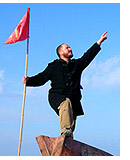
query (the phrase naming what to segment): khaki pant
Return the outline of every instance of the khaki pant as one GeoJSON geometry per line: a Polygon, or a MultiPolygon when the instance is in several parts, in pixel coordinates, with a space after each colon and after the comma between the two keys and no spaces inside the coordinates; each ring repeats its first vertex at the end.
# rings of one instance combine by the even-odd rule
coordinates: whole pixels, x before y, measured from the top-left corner
{"type": "Polygon", "coordinates": [[[60,123],[61,133],[65,132],[66,128],[68,128],[69,130],[69,127],[72,131],[73,132],[75,128],[76,118],[76,117],[73,113],[72,106],[71,102],[69,98],[65,98],[67,99],[65,100],[59,105],[58,110],[59,108],[59,113],[60,123]]]}

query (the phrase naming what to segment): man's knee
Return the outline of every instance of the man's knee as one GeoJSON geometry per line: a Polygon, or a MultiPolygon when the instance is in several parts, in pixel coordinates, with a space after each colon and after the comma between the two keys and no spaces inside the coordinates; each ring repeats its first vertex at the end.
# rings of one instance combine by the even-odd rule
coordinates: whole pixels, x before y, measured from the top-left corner
{"type": "Polygon", "coordinates": [[[62,102],[61,103],[58,108],[60,110],[72,110],[72,106],[71,102],[69,98],[67,98],[62,102]]]}

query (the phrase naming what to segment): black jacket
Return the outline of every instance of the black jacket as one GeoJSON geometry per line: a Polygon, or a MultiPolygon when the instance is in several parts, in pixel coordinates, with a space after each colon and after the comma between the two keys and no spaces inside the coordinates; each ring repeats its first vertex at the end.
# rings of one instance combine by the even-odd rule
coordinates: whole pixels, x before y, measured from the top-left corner
{"type": "Polygon", "coordinates": [[[80,100],[81,100],[81,94],[80,89],[82,89],[82,87],[80,84],[81,74],[82,72],[89,64],[101,49],[99,45],[96,43],[88,50],[87,50],[81,58],[77,59],[73,59],[68,62],[68,63],[61,59],[54,60],[53,62],[48,64],[48,65],[44,71],[34,76],[30,77],[29,78],[26,85],[29,86],[39,86],[44,85],[49,79],[51,82],[51,88],[49,91],[49,102],[51,106],[56,112],[58,115],[58,109],[57,109],[60,104],[66,97],[70,98],[71,102],[72,102],[73,112],[74,112],[76,116],[84,114],[82,108],[80,100]]]}

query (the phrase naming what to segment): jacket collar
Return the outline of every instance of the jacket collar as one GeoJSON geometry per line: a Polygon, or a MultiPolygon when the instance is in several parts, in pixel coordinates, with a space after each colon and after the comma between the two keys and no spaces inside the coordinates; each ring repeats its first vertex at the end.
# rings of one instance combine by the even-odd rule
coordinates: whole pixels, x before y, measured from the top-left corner
{"type": "Polygon", "coordinates": [[[66,60],[60,59],[59,60],[59,61],[65,64],[67,64],[71,62],[71,58],[69,61],[69,62],[64,61],[66,60]]]}

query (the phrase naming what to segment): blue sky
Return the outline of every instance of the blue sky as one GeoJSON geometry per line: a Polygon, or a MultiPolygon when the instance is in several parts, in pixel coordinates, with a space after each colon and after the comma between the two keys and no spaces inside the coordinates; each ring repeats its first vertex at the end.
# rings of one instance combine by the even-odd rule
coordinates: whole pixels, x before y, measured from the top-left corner
{"type": "MultiPolygon", "coordinates": [[[[0,156],[16,156],[18,147],[20,124],[22,103],[23,87],[21,80],[24,74],[26,47],[26,41],[18,42],[14,44],[4,45],[3,44],[15,28],[25,13],[28,7],[30,7],[30,30],[29,51],[28,72],[28,76],[34,75],[44,70],[48,63],[58,58],[57,57],[55,50],[58,45],[64,42],[70,45],[74,54],[74,58],[78,58],[93,44],[99,39],[103,32],[108,31],[108,38],[101,46],[101,51],[90,65],[86,69],[83,73],[81,83],[83,85],[82,98],[82,103],[85,114],[86,115],[78,117],[77,122],[76,129],[74,133],[74,139],[96,147],[115,155],[120,156],[120,3],[104,3],[61,4],[34,4],[28,3],[16,4],[0,3],[0,10],[1,19],[0,24],[0,53],[1,57],[0,66],[0,142],[0,156]]],[[[43,86],[36,88],[27,88],[24,121],[21,155],[40,156],[40,152],[36,142],[35,137],[41,135],[46,135],[52,137],[58,137],[60,133],[59,117],[55,113],[50,107],[48,101],[48,90],[50,87],[50,81],[43,86]]]]}

